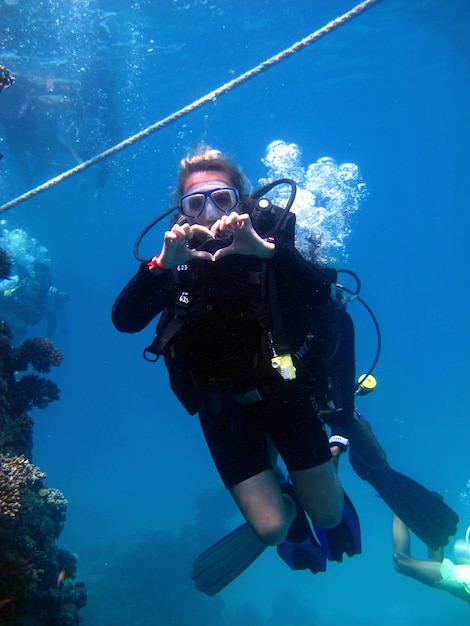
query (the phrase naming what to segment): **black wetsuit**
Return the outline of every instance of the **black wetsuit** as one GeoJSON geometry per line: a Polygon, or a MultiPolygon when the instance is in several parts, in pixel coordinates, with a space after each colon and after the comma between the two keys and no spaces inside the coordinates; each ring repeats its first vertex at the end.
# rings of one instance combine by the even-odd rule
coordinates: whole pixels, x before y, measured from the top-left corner
{"type": "Polygon", "coordinates": [[[326,306],[330,298],[330,282],[323,272],[304,260],[293,246],[286,243],[276,243],[274,257],[267,262],[253,256],[230,255],[214,263],[196,260],[172,270],[150,271],[144,263],[116,300],[112,311],[113,322],[118,330],[131,333],[143,330],[162,310],[164,320],[173,320],[182,297],[187,308],[179,311],[181,322],[163,348],[173,390],[191,413],[198,412],[206,440],[223,481],[229,487],[271,467],[265,436],[270,436],[290,471],[306,469],[324,463],[331,457],[326,433],[311,397],[311,390],[306,383],[300,366],[296,380],[285,381],[271,365],[271,347],[266,337],[271,334],[279,355],[287,349],[291,352],[305,343],[309,328],[309,307],[326,306]]]}

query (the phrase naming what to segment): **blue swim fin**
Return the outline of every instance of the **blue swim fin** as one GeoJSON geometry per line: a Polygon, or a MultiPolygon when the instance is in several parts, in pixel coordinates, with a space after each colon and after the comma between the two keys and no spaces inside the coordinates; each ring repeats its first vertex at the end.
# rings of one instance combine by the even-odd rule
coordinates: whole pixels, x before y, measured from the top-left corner
{"type": "Polygon", "coordinates": [[[314,526],[315,533],[328,560],[342,562],[343,560],[343,553],[345,553],[350,557],[361,553],[361,535],[359,518],[353,504],[345,492],[344,494],[344,502],[342,514],[342,520],[338,526],[330,529],[325,529],[314,526]]]}
{"type": "Polygon", "coordinates": [[[302,570],[309,569],[314,574],[320,572],[326,571],[326,555],[322,548],[313,535],[311,528],[305,513],[295,497],[293,486],[289,483],[285,483],[282,487],[282,491],[289,494],[294,501],[297,507],[297,516],[290,526],[286,539],[276,547],[279,555],[287,564],[293,570],[302,570]]]}

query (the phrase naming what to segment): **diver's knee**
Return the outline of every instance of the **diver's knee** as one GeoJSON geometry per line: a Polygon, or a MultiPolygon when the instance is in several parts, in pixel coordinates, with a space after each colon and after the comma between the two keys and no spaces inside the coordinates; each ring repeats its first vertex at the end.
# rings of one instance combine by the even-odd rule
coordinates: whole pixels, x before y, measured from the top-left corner
{"type": "Polygon", "coordinates": [[[262,543],[268,546],[276,546],[285,540],[288,530],[288,526],[281,520],[269,520],[252,527],[254,532],[262,543]]]}
{"type": "Polygon", "coordinates": [[[329,511],[325,511],[325,510],[318,512],[311,516],[312,522],[317,526],[321,528],[328,529],[334,528],[339,525],[342,519],[342,513],[340,508],[336,508],[329,511]]]}
{"type": "Polygon", "coordinates": [[[322,515],[320,522],[316,525],[321,527],[319,528],[334,528],[341,523],[341,509],[336,510],[338,511],[333,511],[328,514],[322,515]]]}
{"type": "Polygon", "coordinates": [[[405,556],[396,551],[393,551],[393,565],[396,572],[400,574],[403,574],[406,567],[406,564],[408,560],[405,556]]]}

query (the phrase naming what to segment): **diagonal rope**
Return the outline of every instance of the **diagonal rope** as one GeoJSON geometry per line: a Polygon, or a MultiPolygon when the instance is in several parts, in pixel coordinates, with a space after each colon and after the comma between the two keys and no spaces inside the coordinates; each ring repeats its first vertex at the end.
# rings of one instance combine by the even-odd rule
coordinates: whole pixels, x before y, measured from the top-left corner
{"type": "Polygon", "coordinates": [[[382,0],[366,0],[346,13],[330,22],[323,27],[281,52],[271,57],[250,70],[235,78],[183,108],[108,149],[10,201],[0,207],[0,214],[63,181],[128,147],[194,111],[204,105],[212,102],[217,98],[298,52],[348,22],[376,4],[382,0]]]}

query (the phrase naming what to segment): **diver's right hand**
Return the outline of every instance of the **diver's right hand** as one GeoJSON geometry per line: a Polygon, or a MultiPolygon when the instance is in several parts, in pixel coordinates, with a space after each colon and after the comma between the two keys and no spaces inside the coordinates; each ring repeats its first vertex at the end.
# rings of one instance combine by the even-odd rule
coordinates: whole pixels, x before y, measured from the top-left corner
{"type": "Polygon", "coordinates": [[[163,269],[170,269],[193,259],[199,259],[211,261],[213,257],[210,252],[192,249],[189,245],[194,236],[203,236],[207,238],[213,238],[214,236],[209,229],[203,226],[195,224],[185,224],[181,225],[175,224],[170,231],[165,232],[162,251],[158,258],[158,264],[163,269]]]}

